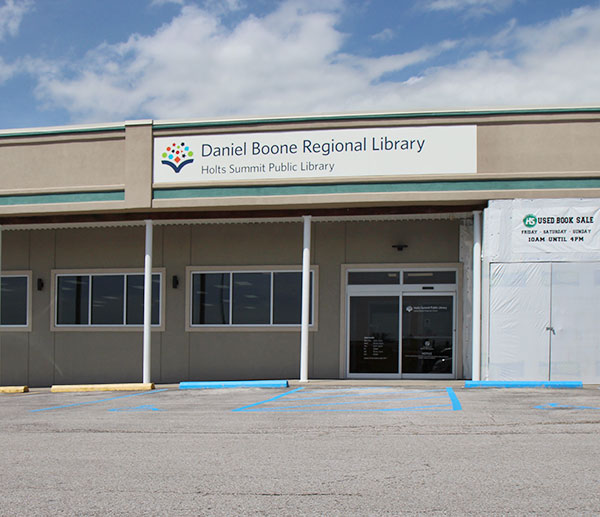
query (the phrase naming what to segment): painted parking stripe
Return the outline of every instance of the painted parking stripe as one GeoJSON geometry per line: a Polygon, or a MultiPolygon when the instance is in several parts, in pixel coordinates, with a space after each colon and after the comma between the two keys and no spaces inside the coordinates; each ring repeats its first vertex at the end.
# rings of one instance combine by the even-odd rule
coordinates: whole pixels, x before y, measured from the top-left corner
{"type": "Polygon", "coordinates": [[[231,411],[245,411],[250,409],[248,408],[251,408],[279,399],[292,393],[297,392],[304,389],[303,387],[299,387],[299,388],[294,389],[282,394],[280,394],[269,399],[246,406],[239,408],[234,409],[231,411]]]}
{"type": "Polygon", "coordinates": [[[283,408],[262,408],[250,410],[248,411],[265,412],[345,412],[406,412],[410,411],[441,412],[453,411],[448,404],[443,404],[439,405],[415,406],[390,408],[321,408],[308,409],[302,408],[293,408],[289,409],[283,408]]]}
{"type": "MultiPolygon", "coordinates": [[[[394,390],[394,392],[398,392],[399,387],[391,386],[381,386],[379,387],[362,387],[350,388],[328,389],[305,389],[304,393],[322,393],[320,394],[329,393],[358,392],[359,394],[363,394],[368,390],[372,391],[375,393],[381,390],[394,390]]],[[[402,393],[419,393],[440,392],[447,391],[443,388],[439,389],[406,389],[402,388],[402,393]]]]}
{"type": "Polygon", "coordinates": [[[459,400],[454,391],[451,387],[447,387],[446,390],[449,397],[451,401],[453,411],[458,411],[462,410],[462,406],[459,400]]]}
{"type": "MultiPolygon", "coordinates": [[[[352,397],[357,395],[353,394],[349,395],[345,394],[343,395],[323,395],[311,397],[300,397],[291,399],[295,401],[312,400],[338,398],[352,397]]],[[[360,393],[360,395],[383,395],[398,394],[398,390],[394,391],[388,391],[366,392],[360,393]]],[[[431,392],[442,392],[446,390],[431,390],[431,392]]],[[[319,393],[315,391],[313,392],[303,392],[306,393],[319,393]]],[[[416,392],[407,392],[410,393],[418,393],[416,392]]],[[[421,396],[416,398],[422,398],[421,396]]],[[[406,393],[405,391],[401,393],[406,393]]]]}
{"type": "Polygon", "coordinates": [[[167,391],[166,387],[165,389],[162,389],[144,392],[125,395],[97,400],[78,403],[70,404],[59,406],[55,406],[43,408],[38,409],[30,410],[30,412],[37,412],[54,410],[93,404],[119,399],[131,397],[136,396],[148,395],[161,392],[167,391]]]}
{"type": "Polygon", "coordinates": [[[551,410],[552,409],[567,409],[588,410],[600,410],[600,407],[579,406],[571,405],[562,405],[554,403],[544,404],[545,405],[534,406],[535,409],[551,410]]]}
{"type": "Polygon", "coordinates": [[[304,390],[301,395],[308,394],[320,394],[316,396],[303,396],[286,398],[287,405],[273,405],[272,403],[304,389],[298,388],[272,398],[232,410],[237,412],[246,411],[250,412],[305,411],[317,411],[321,412],[332,411],[338,412],[343,411],[459,411],[463,409],[452,387],[443,389],[433,390],[406,390],[384,391],[363,391],[359,393],[348,393],[352,390],[304,390]],[[434,399],[446,399],[447,396],[450,403],[407,406],[401,404],[434,399]],[[399,404],[399,407],[356,407],[361,406],[375,405],[384,403],[392,403],[399,404]],[[398,395],[392,398],[367,398],[368,395],[393,395],[398,395]],[[407,394],[421,394],[424,396],[416,396],[406,397],[407,394]],[[323,400],[319,403],[304,403],[308,401],[314,401],[323,400]],[[339,401],[341,398],[354,399],[346,401],[339,401]],[[338,401],[326,402],[327,399],[337,399],[338,401]],[[429,395],[434,392],[445,394],[429,395]],[[343,392],[343,394],[331,394],[343,392]]]}
{"type": "Polygon", "coordinates": [[[419,397],[407,399],[405,398],[371,399],[357,401],[339,402],[335,402],[315,404],[305,404],[286,406],[280,406],[276,409],[287,409],[308,408],[328,406],[354,405],[363,404],[370,404],[384,402],[402,402],[408,400],[418,400],[446,398],[441,396],[439,397],[419,397]]]}
{"type": "Polygon", "coordinates": [[[128,412],[149,411],[161,411],[163,410],[155,407],[156,406],[148,405],[141,405],[139,406],[133,407],[113,408],[108,410],[108,411],[113,412],[128,412]]]}

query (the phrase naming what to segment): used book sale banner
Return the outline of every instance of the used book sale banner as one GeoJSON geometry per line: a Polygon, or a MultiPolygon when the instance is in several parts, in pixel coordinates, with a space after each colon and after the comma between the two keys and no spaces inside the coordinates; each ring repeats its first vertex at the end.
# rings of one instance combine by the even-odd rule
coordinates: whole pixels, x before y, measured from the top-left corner
{"type": "Polygon", "coordinates": [[[600,252],[600,208],[596,207],[576,206],[548,206],[543,208],[513,208],[512,215],[512,248],[515,253],[522,253],[589,252],[600,252]]]}

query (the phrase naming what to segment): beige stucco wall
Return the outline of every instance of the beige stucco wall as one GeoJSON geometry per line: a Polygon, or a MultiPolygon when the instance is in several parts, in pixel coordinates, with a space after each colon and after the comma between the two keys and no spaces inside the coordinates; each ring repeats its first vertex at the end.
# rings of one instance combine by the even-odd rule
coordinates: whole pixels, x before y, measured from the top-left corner
{"type": "MultiPolygon", "coordinates": [[[[129,122],[116,129],[19,135],[0,134],[0,197],[28,194],[93,193],[107,190],[123,192],[122,200],[0,205],[0,225],[10,225],[13,216],[43,218],[55,215],[92,218],[100,214],[152,217],[154,212],[170,212],[169,217],[201,217],[206,210],[246,218],[248,209],[266,216],[270,210],[350,209],[357,207],[376,209],[428,205],[439,211],[458,205],[467,210],[493,199],[523,197],[600,197],[600,188],[532,188],[526,185],[489,189],[484,185],[466,190],[387,191],[346,193],[224,197],[152,200],[152,136],[259,131],[275,131],[326,128],[474,124],[478,125],[478,173],[420,177],[404,176],[397,181],[442,182],[466,180],[528,180],[600,178],[600,113],[588,112],[558,113],[527,113],[368,119],[328,119],[291,122],[258,122],[253,124],[189,125],[184,128],[155,129],[151,121],[129,122]]],[[[224,266],[299,265],[301,260],[302,224],[289,222],[272,224],[172,224],[154,227],[154,266],[166,268],[164,299],[166,303],[165,330],[153,332],[152,378],[158,382],[176,382],[180,380],[299,376],[299,333],[295,331],[185,331],[186,297],[186,266],[224,266]],[[172,288],[172,275],[179,276],[179,288],[172,288]]],[[[142,226],[123,228],[53,229],[3,232],[2,269],[32,271],[32,330],[0,333],[0,384],[48,385],[53,383],[139,381],[141,377],[141,331],[51,331],[50,326],[52,308],[50,271],[58,269],[142,268],[145,232],[142,226]],[[46,283],[43,290],[34,289],[38,277],[46,283]]],[[[341,364],[342,264],[382,264],[459,263],[459,221],[425,221],[334,221],[313,223],[313,263],[318,266],[318,330],[310,335],[310,377],[333,378],[343,375],[341,364]],[[398,242],[409,245],[401,254],[391,247],[398,242]]],[[[367,182],[370,178],[368,172],[353,182],[367,182]]]]}
{"type": "Polygon", "coordinates": [[[100,128],[56,130],[14,134],[0,133],[0,198],[13,198],[7,203],[0,203],[0,215],[31,215],[63,213],[108,212],[129,209],[147,210],[151,207],[152,137],[152,124],[148,121],[125,123],[123,126],[104,130],[100,128]],[[38,197],[35,201],[26,203],[14,198],[23,195],[38,197]],[[56,194],[65,194],[71,196],[66,200],[58,202],[50,197],[56,194]],[[114,193],[117,198],[103,199],[101,194],[107,192],[114,193]],[[99,197],[92,199],[96,193],[99,197]]]}
{"type": "Polygon", "coordinates": [[[72,136],[58,137],[31,137],[19,139],[15,138],[0,141],[0,193],[31,191],[29,192],[85,190],[90,187],[103,188],[124,185],[125,138],[123,133],[93,136],[83,135],[77,138],[72,136]]]}
{"type": "Polygon", "coordinates": [[[559,173],[569,176],[579,175],[583,173],[593,173],[597,175],[600,170],[600,121],[566,121],[558,122],[548,121],[544,123],[522,123],[516,124],[498,123],[478,126],[478,173],[483,174],[505,175],[520,174],[529,176],[533,173],[559,173]]]}
{"type": "MultiPolygon", "coordinates": [[[[477,174],[432,175],[373,178],[367,170],[364,177],[341,180],[350,183],[380,180],[384,182],[405,181],[494,180],[577,178],[587,178],[600,176],[600,113],[582,110],[569,112],[502,113],[423,116],[349,117],[343,118],[329,117],[279,122],[258,120],[253,123],[201,123],[167,127],[148,121],[129,122],[111,129],[91,128],[31,132],[26,134],[0,132],[0,197],[19,194],[84,193],[110,190],[122,192],[122,199],[107,201],[46,202],[42,199],[30,204],[0,204],[0,215],[27,215],[57,213],[107,213],[125,210],[144,212],[169,209],[218,210],[223,208],[240,210],[430,204],[473,204],[506,197],[594,197],[600,195],[599,188],[582,189],[565,187],[548,189],[517,185],[502,189],[486,189],[485,183],[475,189],[455,190],[434,189],[396,192],[386,191],[370,192],[260,196],[228,196],[179,199],[152,199],[152,162],[153,136],[206,134],[298,130],[441,125],[477,124],[477,148],[478,170],[477,174]]],[[[296,184],[302,184],[303,180],[292,180],[296,184]]]]}

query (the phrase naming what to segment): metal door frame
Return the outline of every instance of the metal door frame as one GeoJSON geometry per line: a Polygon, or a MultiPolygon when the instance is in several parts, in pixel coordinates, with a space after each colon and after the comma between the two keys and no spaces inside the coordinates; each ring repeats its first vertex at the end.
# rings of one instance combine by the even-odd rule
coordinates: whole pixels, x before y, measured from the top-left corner
{"type": "Polygon", "coordinates": [[[345,358],[344,374],[346,378],[363,379],[455,379],[457,374],[457,329],[459,272],[457,268],[431,265],[423,267],[382,266],[376,267],[350,267],[345,269],[343,282],[344,288],[344,336],[345,358]],[[402,303],[404,294],[408,295],[439,296],[451,296],[453,305],[452,326],[452,372],[448,374],[402,374],[402,303]],[[350,298],[354,296],[398,296],[399,300],[398,359],[398,373],[392,374],[350,373],[350,298]],[[348,285],[348,272],[374,272],[389,270],[399,271],[401,278],[404,271],[456,271],[457,276],[455,284],[436,284],[425,289],[424,285],[418,284],[404,285],[401,279],[399,284],[365,285],[348,285]]]}

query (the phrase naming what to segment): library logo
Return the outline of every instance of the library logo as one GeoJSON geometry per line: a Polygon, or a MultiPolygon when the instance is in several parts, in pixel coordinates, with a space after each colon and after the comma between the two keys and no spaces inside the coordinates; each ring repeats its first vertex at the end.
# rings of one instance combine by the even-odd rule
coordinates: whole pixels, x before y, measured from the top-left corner
{"type": "Polygon", "coordinates": [[[173,143],[167,146],[165,150],[162,154],[162,158],[161,163],[172,168],[175,173],[179,173],[183,167],[193,162],[194,152],[183,142],[179,143],[173,143]]]}

